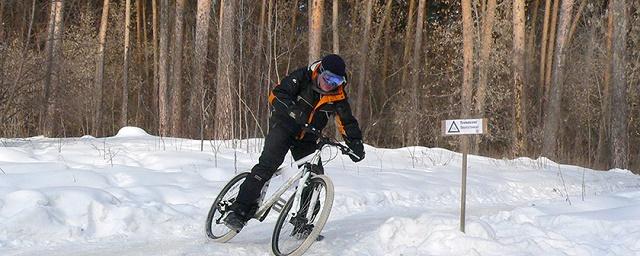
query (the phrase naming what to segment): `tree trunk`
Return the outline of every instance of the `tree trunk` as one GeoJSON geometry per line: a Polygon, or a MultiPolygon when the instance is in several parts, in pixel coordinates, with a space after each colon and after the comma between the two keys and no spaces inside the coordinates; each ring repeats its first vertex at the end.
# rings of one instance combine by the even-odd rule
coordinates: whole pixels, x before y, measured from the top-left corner
{"type": "Polygon", "coordinates": [[[143,25],[144,27],[143,20],[143,4],[142,0],[136,0],[136,45],[138,54],[136,54],[138,59],[135,61],[139,64],[142,64],[142,54],[141,54],[143,50],[143,25]]]}
{"type": "MultiPolygon", "coordinates": [[[[525,86],[524,90],[525,90],[527,94],[534,94],[530,96],[535,96],[536,93],[532,90],[535,90],[535,72],[534,65],[536,61],[535,56],[536,56],[535,51],[537,27],[537,20],[539,12],[540,2],[542,0],[535,0],[532,7],[529,8],[533,13],[530,17],[530,27],[525,41],[525,73],[523,77],[525,86]]],[[[530,99],[524,99],[531,109],[535,108],[534,102],[536,101],[535,97],[527,97],[530,99]]],[[[527,110],[528,114],[527,119],[530,118],[531,113],[527,110]]],[[[525,12],[525,17],[528,17],[526,11],[525,12]]],[[[536,113],[534,110],[532,113],[536,113]]]]}
{"type": "MultiPolygon", "coordinates": [[[[260,18],[258,28],[256,51],[255,52],[255,58],[256,62],[254,74],[256,74],[258,78],[257,87],[255,87],[256,91],[254,92],[260,95],[265,95],[262,92],[264,88],[269,88],[269,85],[265,78],[264,65],[264,45],[265,29],[267,9],[267,0],[261,0],[260,18]]],[[[259,117],[267,115],[262,115],[264,105],[263,100],[267,97],[256,97],[254,105],[255,112],[259,117]]],[[[254,128],[253,136],[258,138],[258,132],[264,137],[265,132],[263,128],[262,120],[258,119],[255,127],[254,128]]]]}
{"type": "Polygon", "coordinates": [[[7,45],[6,47],[5,31],[4,12],[6,4],[4,0],[0,0],[0,86],[3,86],[5,78],[5,71],[6,73],[5,66],[6,51],[7,45]]]}
{"type": "Polygon", "coordinates": [[[332,0],[332,45],[333,53],[338,54],[339,54],[340,50],[339,43],[339,27],[338,23],[339,19],[339,0],[332,0]]]}
{"type": "Polygon", "coordinates": [[[324,0],[311,0],[312,3],[310,7],[311,15],[309,15],[309,46],[308,59],[309,63],[314,61],[320,59],[321,51],[322,30],[323,24],[323,20],[324,0]]]}
{"type": "MultiPolygon", "coordinates": [[[[292,57],[299,40],[296,36],[292,36],[287,40],[286,40],[288,44],[287,47],[287,59],[285,73],[288,74],[290,70],[291,59],[292,57]]],[[[299,12],[292,12],[291,14],[291,18],[290,22],[291,26],[290,35],[295,35],[297,32],[297,13],[299,12]]],[[[293,2],[293,8],[295,9],[297,5],[297,2],[293,2]]]]}
{"type": "Polygon", "coordinates": [[[601,168],[606,169],[610,168],[610,149],[609,144],[611,140],[610,136],[611,114],[612,111],[611,106],[611,79],[612,67],[611,62],[612,64],[613,30],[613,26],[612,1],[609,2],[608,21],[607,31],[606,58],[601,103],[601,113],[599,127],[597,153],[597,160],[601,168]]]}
{"type": "Polygon", "coordinates": [[[587,143],[587,156],[589,168],[594,168],[593,160],[595,156],[594,156],[592,140],[592,130],[598,123],[594,121],[592,113],[593,107],[592,96],[592,89],[593,81],[597,81],[598,78],[596,65],[597,61],[594,57],[595,50],[598,45],[596,36],[597,26],[592,26],[589,30],[589,38],[587,50],[584,56],[584,62],[586,75],[581,76],[582,87],[586,92],[586,111],[585,111],[587,123],[587,135],[586,139],[587,143]]]}
{"type": "MultiPolygon", "coordinates": [[[[197,130],[201,140],[202,139],[204,124],[204,101],[205,89],[204,78],[207,53],[210,12],[211,10],[211,0],[198,0],[197,5],[196,31],[195,40],[193,69],[194,73],[194,87],[191,91],[190,104],[190,118],[189,127],[199,127],[197,130]]],[[[196,131],[194,128],[192,131],[196,131]]]]}
{"type": "Polygon", "coordinates": [[[462,118],[468,118],[470,114],[470,107],[472,103],[473,66],[474,36],[474,26],[472,16],[471,0],[462,0],[461,4],[462,6],[463,32],[463,80],[461,94],[462,114],[462,118]]]}
{"type": "Polygon", "coordinates": [[[512,131],[512,139],[513,143],[512,154],[515,157],[525,153],[526,147],[525,133],[526,129],[526,107],[525,103],[526,95],[524,88],[525,62],[525,0],[514,0],[513,5],[513,28],[514,32],[513,47],[513,75],[515,104],[512,116],[514,117],[514,125],[512,131]]]}
{"type": "MultiPolygon", "coordinates": [[[[557,27],[558,13],[560,0],[555,0],[554,3],[551,19],[549,40],[547,50],[545,78],[544,89],[544,98],[543,102],[547,106],[550,100],[549,91],[551,86],[552,72],[554,58],[558,54],[554,54],[554,48],[557,44],[556,39],[557,41],[556,33],[557,27]]],[[[567,14],[570,15],[570,13],[567,14]]]]}
{"type": "Polygon", "coordinates": [[[616,114],[612,115],[611,126],[611,145],[610,143],[612,156],[610,167],[625,169],[629,168],[628,149],[628,129],[627,125],[628,119],[627,86],[626,73],[626,61],[627,30],[628,26],[627,15],[627,8],[625,0],[612,0],[611,8],[613,23],[613,31],[612,38],[613,42],[611,64],[613,72],[611,78],[612,82],[611,109],[615,110],[616,114]]]}
{"type": "Polygon", "coordinates": [[[386,31],[385,28],[387,23],[390,18],[391,9],[393,1],[394,0],[387,0],[380,24],[373,39],[373,44],[371,48],[372,49],[371,54],[376,54],[381,40],[383,36],[383,32],[386,31]]]}
{"type": "Polygon", "coordinates": [[[550,101],[545,112],[543,148],[543,155],[552,158],[556,158],[557,134],[560,127],[562,94],[564,79],[564,73],[566,42],[571,19],[571,13],[573,5],[573,0],[564,0],[558,18],[560,22],[558,29],[558,36],[556,40],[556,47],[555,60],[553,63],[553,82],[551,85],[549,96],[550,96],[550,101]]]}
{"type": "Polygon", "coordinates": [[[412,77],[411,81],[412,91],[412,107],[414,120],[412,120],[412,136],[413,134],[412,142],[415,146],[420,145],[420,134],[419,136],[420,128],[419,124],[420,108],[419,96],[420,94],[419,88],[420,72],[420,68],[421,64],[420,61],[422,41],[423,30],[426,5],[426,0],[419,0],[416,24],[415,38],[413,50],[413,54],[411,63],[412,71],[411,73],[412,77]]]}
{"type": "Polygon", "coordinates": [[[569,31],[567,42],[567,46],[568,45],[570,44],[577,27],[578,23],[580,19],[585,6],[586,6],[587,0],[582,0],[580,5],[573,20],[571,27],[569,31]]]}
{"type": "Polygon", "coordinates": [[[101,136],[102,124],[102,108],[103,94],[104,64],[104,52],[108,22],[109,0],[104,0],[103,5],[102,14],[98,39],[98,48],[96,56],[95,92],[94,93],[95,97],[93,101],[94,105],[94,110],[93,134],[96,136],[101,136]]]}
{"type": "Polygon", "coordinates": [[[172,109],[171,120],[171,134],[174,136],[182,136],[182,99],[182,56],[184,29],[184,9],[186,0],[176,0],[174,31],[173,36],[174,37],[173,44],[173,84],[172,82],[170,97],[172,109]]]}
{"type": "Polygon", "coordinates": [[[539,84],[537,92],[538,102],[539,102],[538,109],[538,123],[542,125],[543,115],[543,111],[545,91],[545,78],[547,51],[548,42],[549,26],[549,22],[551,11],[551,0],[545,0],[545,6],[543,23],[542,40],[540,43],[541,47],[540,55],[539,72],[539,84]]]}
{"type": "Polygon", "coordinates": [[[409,56],[411,49],[412,38],[414,25],[413,24],[414,20],[413,15],[415,8],[415,0],[410,0],[408,16],[408,21],[405,30],[404,43],[404,49],[402,61],[403,69],[402,73],[401,84],[406,84],[408,74],[411,70],[412,66],[411,68],[409,61],[409,56]]]}
{"type": "Polygon", "coordinates": [[[142,71],[140,75],[141,78],[136,89],[136,93],[137,105],[135,111],[135,122],[137,126],[143,126],[143,115],[142,111],[143,99],[143,92],[144,84],[146,81],[144,74],[146,71],[143,61],[143,53],[144,49],[143,44],[143,36],[142,32],[143,28],[143,14],[142,0],[136,0],[136,59],[135,61],[142,71]]]}
{"type": "MultiPolygon", "coordinates": [[[[462,108],[461,113],[462,118],[469,118],[471,113],[472,95],[473,71],[474,31],[474,26],[472,16],[472,11],[471,0],[462,0],[461,3],[462,12],[463,38],[463,79],[461,91],[461,104],[462,108]]],[[[461,150],[465,152],[469,149],[469,140],[468,136],[462,136],[461,141],[461,150]]]]}
{"type": "MultiPolygon", "coordinates": [[[[533,74],[533,64],[535,60],[535,49],[534,51],[536,39],[537,25],[537,19],[539,11],[540,0],[535,0],[534,6],[532,8],[533,14],[531,18],[531,27],[529,31],[529,35],[527,37],[525,54],[530,57],[527,65],[529,66],[527,70],[529,73],[533,74]]],[[[531,82],[531,75],[527,75],[530,77],[526,80],[531,82]]]]}
{"type": "MultiPolygon", "coordinates": [[[[147,18],[147,14],[146,10],[147,6],[147,2],[145,0],[142,4],[142,10],[143,44],[142,48],[144,59],[144,90],[148,90],[150,92],[154,90],[155,84],[150,78],[149,58],[149,54],[147,49],[148,45],[147,18]]],[[[145,113],[149,114],[154,113],[153,106],[153,95],[149,95],[148,92],[144,92],[148,99],[146,103],[143,102],[147,111],[145,113]],[[151,108],[151,111],[148,109],[151,108]]],[[[144,117],[145,121],[145,124],[148,128],[153,122],[154,118],[150,118],[145,115],[144,117]]]]}
{"type": "Polygon", "coordinates": [[[387,99],[388,97],[387,88],[389,72],[389,61],[390,57],[392,36],[391,33],[391,22],[390,24],[391,19],[387,19],[385,25],[384,23],[385,28],[384,37],[383,56],[382,73],[382,79],[381,84],[382,90],[381,99],[387,99]]]}
{"type": "MultiPolygon", "coordinates": [[[[160,79],[159,72],[160,65],[159,60],[159,36],[158,17],[157,10],[158,12],[157,0],[152,0],[152,32],[153,60],[153,66],[152,99],[151,103],[152,106],[153,120],[155,124],[156,120],[158,125],[160,124],[159,118],[160,114],[159,109],[159,83],[160,79]]],[[[158,126],[158,133],[160,132],[160,126],[158,126]]]]}
{"type": "Polygon", "coordinates": [[[367,101],[364,88],[367,86],[367,80],[366,82],[367,75],[369,48],[370,36],[371,22],[372,16],[373,0],[367,0],[363,19],[364,25],[363,35],[360,42],[360,46],[359,61],[360,69],[358,73],[358,83],[355,103],[355,117],[359,119],[361,124],[364,123],[363,111],[364,107],[364,102],[367,101]]]}
{"type": "MultiPolygon", "coordinates": [[[[483,19],[481,41],[481,47],[479,55],[478,74],[478,80],[475,105],[475,111],[478,116],[484,116],[487,87],[488,81],[489,62],[492,49],[493,37],[492,37],[495,19],[496,4],[496,0],[488,0],[487,3],[483,19]]],[[[473,145],[473,153],[478,154],[479,152],[480,136],[475,136],[473,145]]]]}
{"type": "MultiPolygon", "coordinates": [[[[5,42],[5,29],[4,16],[4,12],[5,6],[6,4],[4,0],[3,0],[1,1],[0,2],[0,45],[4,44],[5,42]]],[[[4,72],[4,69],[3,71],[0,72],[4,72]]],[[[0,53],[2,53],[1,51],[0,53]]]]}
{"type": "Polygon", "coordinates": [[[130,39],[130,0],[125,0],[125,17],[124,40],[124,51],[123,74],[122,101],[121,112],[121,126],[123,127],[128,125],[128,93],[129,89],[128,82],[129,53],[130,39]]]}
{"type": "Polygon", "coordinates": [[[59,74],[59,65],[58,61],[61,56],[59,48],[61,44],[63,32],[63,18],[64,0],[51,0],[51,3],[47,42],[46,41],[47,57],[47,64],[44,85],[44,94],[43,107],[41,113],[42,122],[41,131],[44,135],[50,137],[55,134],[57,125],[56,115],[57,111],[57,90],[59,74]]]}
{"type": "MultiPolygon", "coordinates": [[[[270,89],[272,85],[272,78],[274,70],[273,65],[275,44],[274,46],[274,32],[273,25],[274,21],[273,17],[274,9],[274,0],[268,0],[268,3],[266,19],[267,26],[266,33],[267,42],[266,49],[266,66],[267,70],[266,75],[266,81],[269,85],[264,87],[265,91],[260,95],[268,95],[270,89]]],[[[265,108],[265,112],[268,112],[270,107],[266,97],[262,97],[266,100],[262,104],[265,108]]],[[[270,118],[266,118],[266,132],[269,133],[270,122],[270,118]]],[[[278,75],[277,70],[275,70],[276,77],[278,75]]]]}
{"type": "Polygon", "coordinates": [[[222,0],[221,3],[218,54],[218,65],[216,93],[215,118],[215,139],[230,139],[234,138],[233,127],[234,122],[233,118],[234,108],[233,100],[236,96],[232,93],[235,83],[235,66],[234,59],[236,46],[234,41],[235,33],[235,24],[236,0],[222,0]]]}
{"type": "Polygon", "coordinates": [[[169,125],[169,111],[168,92],[170,91],[168,78],[169,66],[168,58],[169,54],[168,44],[169,42],[169,5],[168,0],[160,0],[160,15],[159,20],[160,24],[159,42],[159,54],[158,59],[159,63],[158,70],[158,95],[159,117],[159,132],[161,136],[167,136],[170,128],[169,125]]]}

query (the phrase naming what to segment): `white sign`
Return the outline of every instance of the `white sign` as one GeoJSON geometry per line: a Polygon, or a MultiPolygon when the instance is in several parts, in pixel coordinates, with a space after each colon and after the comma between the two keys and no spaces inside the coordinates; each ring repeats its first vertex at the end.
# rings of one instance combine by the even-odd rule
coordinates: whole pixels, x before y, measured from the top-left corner
{"type": "Polygon", "coordinates": [[[487,119],[457,119],[455,120],[447,120],[443,121],[443,135],[462,135],[479,134],[483,134],[487,133],[487,119]]]}

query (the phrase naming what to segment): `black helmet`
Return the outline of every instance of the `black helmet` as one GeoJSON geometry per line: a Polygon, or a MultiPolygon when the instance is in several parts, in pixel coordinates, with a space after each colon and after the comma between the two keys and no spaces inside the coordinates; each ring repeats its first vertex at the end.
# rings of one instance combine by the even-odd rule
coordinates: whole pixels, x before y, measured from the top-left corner
{"type": "Polygon", "coordinates": [[[325,56],[324,56],[321,61],[321,65],[324,70],[328,70],[334,74],[341,76],[346,77],[346,66],[344,61],[339,55],[335,54],[330,54],[325,56]]]}

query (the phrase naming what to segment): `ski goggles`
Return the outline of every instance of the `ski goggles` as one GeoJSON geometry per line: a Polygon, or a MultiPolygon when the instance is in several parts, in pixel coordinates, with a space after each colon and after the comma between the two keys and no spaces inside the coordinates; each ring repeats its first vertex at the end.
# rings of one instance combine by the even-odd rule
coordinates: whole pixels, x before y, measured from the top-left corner
{"type": "Polygon", "coordinates": [[[319,78],[324,82],[321,89],[325,91],[329,91],[333,90],[339,86],[346,82],[346,78],[344,76],[340,76],[333,73],[328,70],[324,70],[320,73],[319,78]]]}

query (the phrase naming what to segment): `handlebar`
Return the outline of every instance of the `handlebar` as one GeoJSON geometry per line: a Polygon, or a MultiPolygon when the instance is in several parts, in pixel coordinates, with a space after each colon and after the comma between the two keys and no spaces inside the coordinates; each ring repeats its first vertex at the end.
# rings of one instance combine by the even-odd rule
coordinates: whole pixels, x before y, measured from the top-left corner
{"type": "Polygon", "coordinates": [[[331,138],[322,135],[321,131],[312,126],[305,124],[303,131],[311,133],[317,136],[318,136],[318,143],[317,141],[318,148],[321,148],[326,145],[334,146],[338,148],[344,156],[345,155],[350,155],[355,157],[359,157],[350,148],[336,141],[331,138]]]}

